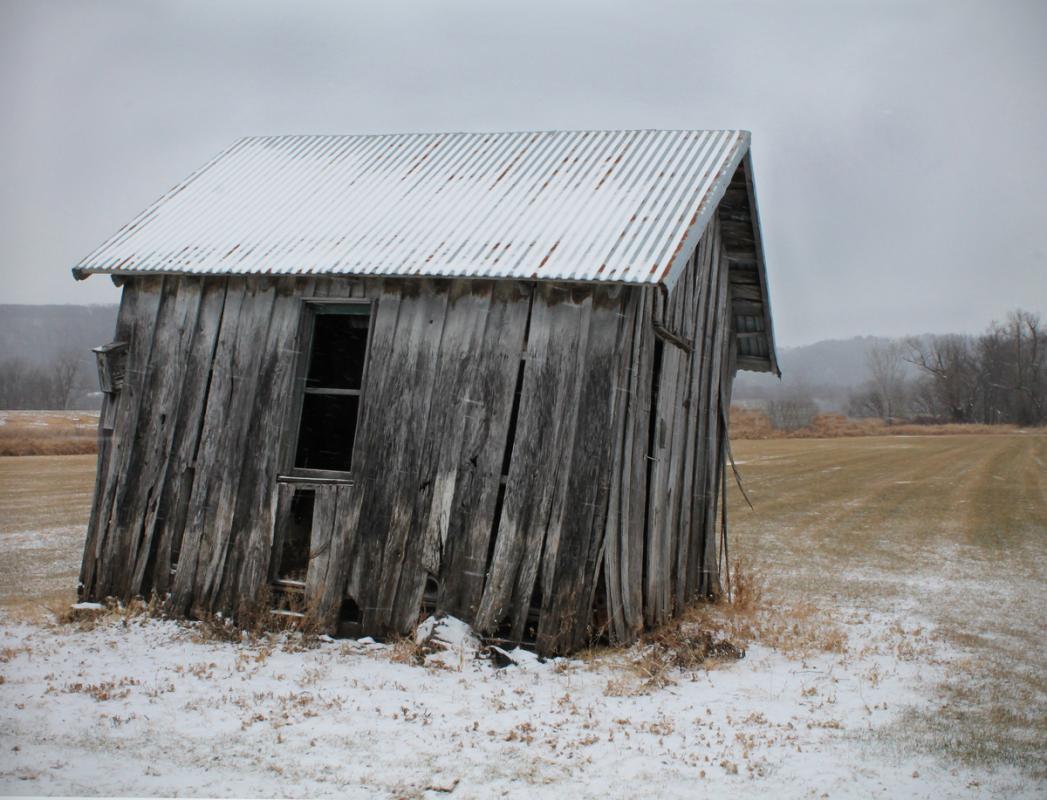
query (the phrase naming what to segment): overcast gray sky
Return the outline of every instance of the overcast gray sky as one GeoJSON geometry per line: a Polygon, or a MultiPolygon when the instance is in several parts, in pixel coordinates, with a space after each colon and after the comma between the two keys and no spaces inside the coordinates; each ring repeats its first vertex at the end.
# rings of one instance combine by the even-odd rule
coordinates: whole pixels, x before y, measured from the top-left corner
{"type": "Polygon", "coordinates": [[[428,0],[416,2],[195,2],[65,2],[0,0],[0,303],[115,303],[119,294],[105,276],[74,283],[69,268],[149,203],[238,137],[251,134],[614,128],[749,128],[778,339],[784,346],[861,334],[978,331],[1016,305],[1047,313],[1047,2],[682,2],[583,2],[428,0]]]}

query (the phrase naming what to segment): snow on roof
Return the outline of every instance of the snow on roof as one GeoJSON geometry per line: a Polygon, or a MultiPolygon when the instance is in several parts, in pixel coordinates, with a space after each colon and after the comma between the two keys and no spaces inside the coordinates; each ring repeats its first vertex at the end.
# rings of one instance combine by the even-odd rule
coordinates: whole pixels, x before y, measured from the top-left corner
{"type": "Polygon", "coordinates": [[[672,285],[705,228],[736,169],[748,151],[750,136],[746,131],[585,131],[575,132],[481,133],[253,137],[243,138],[177,186],[76,266],[77,278],[95,273],[225,275],[254,274],[315,274],[542,279],[672,285]]]}

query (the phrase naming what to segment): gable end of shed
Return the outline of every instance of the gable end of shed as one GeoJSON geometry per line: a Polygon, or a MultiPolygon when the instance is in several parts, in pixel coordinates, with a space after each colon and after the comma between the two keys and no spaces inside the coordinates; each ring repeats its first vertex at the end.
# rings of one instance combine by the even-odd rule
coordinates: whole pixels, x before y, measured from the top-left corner
{"type": "Polygon", "coordinates": [[[729,268],[730,303],[737,343],[737,368],[743,370],[781,374],[776,355],[768,284],[752,170],[751,157],[747,152],[734,174],[719,205],[717,214],[729,268]]]}

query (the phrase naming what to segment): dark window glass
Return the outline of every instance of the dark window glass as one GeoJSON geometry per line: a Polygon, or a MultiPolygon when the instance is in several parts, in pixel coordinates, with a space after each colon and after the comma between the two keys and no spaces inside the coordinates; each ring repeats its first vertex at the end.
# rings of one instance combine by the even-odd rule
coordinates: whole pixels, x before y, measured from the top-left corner
{"type": "Polygon", "coordinates": [[[356,432],[359,395],[336,395],[307,393],[303,399],[302,416],[299,430],[296,466],[302,468],[342,471],[349,471],[351,467],[352,450],[356,432]]]}
{"type": "Polygon", "coordinates": [[[367,348],[370,308],[367,304],[339,306],[317,306],[312,309],[312,334],[294,464],[297,468],[345,472],[350,470],[367,348]]]}
{"type": "Polygon", "coordinates": [[[360,389],[365,359],[369,317],[365,315],[322,313],[315,317],[312,347],[306,386],[310,388],[347,389],[360,389]]]}

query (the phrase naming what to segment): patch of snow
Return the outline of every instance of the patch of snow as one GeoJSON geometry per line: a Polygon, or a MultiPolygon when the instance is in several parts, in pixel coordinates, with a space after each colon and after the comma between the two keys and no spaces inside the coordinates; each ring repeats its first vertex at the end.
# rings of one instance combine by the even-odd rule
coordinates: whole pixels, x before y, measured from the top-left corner
{"type": "Polygon", "coordinates": [[[650,688],[629,659],[635,651],[615,651],[582,659],[540,659],[526,650],[507,651],[515,666],[498,669],[485,658],[468,626],[449,617],[424,621],[417,641],[439,646],[422,667],[396,662],[396,649],[373,641],[322,641],[312,649],[297,652],[288,638],[236,643],[198,641],[199,627],[164,620],[104,618],[91,630],[0,622],[0,753],[0,792],[27,794],[392,797],[631,797],[691,798],[697,795],[803,797],[923,796],[927,797],[1036,796],[1043,789],[1010,772],[989,773],[886,747],[876,734],[898,720],[905,706],[929,706],[941,665],[896,659],[879,644],[891,620],[868,614],[852,626],[849,652],[794,660],[760,645],[751,646],[744,660],[708,669],[672,672],[669,685],[650,688]]]}
{"type": "Polygon", "coordinates": [[[480,642],[468,624],[452,616],[434,617],[430,616],[417,627],[415,640],[417,644],[433,644],[448,649],[467,649],[475,652],[480,646],[480,642]]]}
{"type": "Polygon", "coordinates": [[[440,666],[450,669],[459,669],[468,661],[474,660],[481,647],[481,643],[467,623],[450,616],[434,617],[430,616],[417,627],[415,640],[416,644],[436,651],[426,655],[424,660],[427,666],[440,666]]]}

